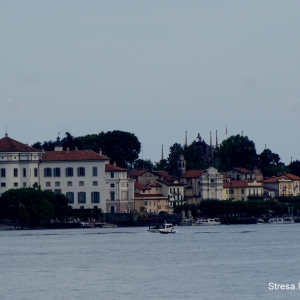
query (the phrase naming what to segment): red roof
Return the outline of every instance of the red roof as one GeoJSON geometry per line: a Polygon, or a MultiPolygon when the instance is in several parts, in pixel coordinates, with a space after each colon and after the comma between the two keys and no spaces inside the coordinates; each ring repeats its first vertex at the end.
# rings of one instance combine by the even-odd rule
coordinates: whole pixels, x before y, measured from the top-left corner
{"type": "Polygon", "coordinates": [[[128,175],[128,177],[134,177],[139,176],[143,174],[148,172],[148,171],[144,169],[142,170],[137,170],[128,175]]]}
{"type": "Polygon", "coordinates": [[[263,183],[275,183],[279,181],[286,180],[288,181],[291,180],[291,179],[283,175],[278,177],[273,177],[265,179],[266,180],[260,181],[263,183]]]}
{"type": "Polygon", "coordinates": [[[0,152],[42,152],[42,150],[37,149],[30,146],[26,144],[21,143],[6,136],[4,138],[0,139],[0,152]]]}
{"type": "Polygon", "coordinates": [[[203,174],[204,170],[189,170],[180,177],[182,178],[192,178],[199,177],[203,174]]]}
{"type": "Polygon", "coordinates": [[[233,181],[224,183],[223,186],[225,188],[235,188],[248,187],[248,182],[246,181],[240,180],[238,181],[233,181]]]}
{"type": "Polygon", "coordinates": [[[106,164],[105,167],[105,171],[126,171],[126,169],[113,165],[109,164],[106,164]]]}
{"type": "Polygon", "coordinates": [[[151,183],[149,184],[148,185],[148,186],[155,187],[161,187],[161,185],[157,183],[151,183]]]}
{"type": "Polygon", "coordinates": [[[239,167],[236,167],[232,169],[234,170],[244,174],[254,174],[254,172],[244,168],[239,167]]]}
{"type": "Polygon", "coordinates": [[[289,173],[287,174],[285,174],[285,176],[293,180],[300,180],[300,177],[297,176],[289,173]]]}
{"type": "Polygon", "coordinates": [[[105,160],[109,159],[105,156],[99,154],[91,150],[70,150],[68,151],[48,151],[44,153],[43,157],[43,161],[77,161],[96,160],[105,160]]]}
{"type": "Polygon", "coordinates": [[[134,182],[134,187],[141,190],[151,190],[151,188],[146,185],[142,183],[134,182]]]}

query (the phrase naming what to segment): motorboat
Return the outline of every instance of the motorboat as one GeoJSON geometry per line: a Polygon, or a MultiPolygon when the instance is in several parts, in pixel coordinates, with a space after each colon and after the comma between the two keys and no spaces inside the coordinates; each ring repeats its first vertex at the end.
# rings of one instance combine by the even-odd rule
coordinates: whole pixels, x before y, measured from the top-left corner
{"type": "Polygon", "coordinates": [[[174,228],[173,224],[165,222],[163,225],[164,225],[164,228],[159,229],[159,232],[162,234],[167,234],[174,233],[172,234],[176,233],[176,230],[174,228]]]}
{"type": "Polygon", "coordinates": [[[179,226],[192,226],[192,220],[188,219],[183,219],[179,222],[179,226]]]}
{"type": "Polygon", "coordinates": [[[159,229],[164,229],[165,227],[164,223],[159,223],[155,224],[150,224],[148,230],[146,231],[153,233],[159,233],[159,229]]]}
{"type": "Polygon", "coordinates": [[[200,219],[197,221],[197,225],[202,226],[218,225],[222,224],[221,223],[219,219],[220,218],[212,218],[208,219],[200,219]]]}
{"type": "Polygon", "coordinates": [[[265,221],[263,219],[259,218],[259,220],[258,218],[256,223],[259,224],[265,224],[265,221]]]}
{"type": "Polygon", "coordinates": [[[271,224],[290,224],[294,223],[294,222],[293,218],[289,217],[286,217],[282,218],[273,218],[269,219],[268,223],[271,224]]]}

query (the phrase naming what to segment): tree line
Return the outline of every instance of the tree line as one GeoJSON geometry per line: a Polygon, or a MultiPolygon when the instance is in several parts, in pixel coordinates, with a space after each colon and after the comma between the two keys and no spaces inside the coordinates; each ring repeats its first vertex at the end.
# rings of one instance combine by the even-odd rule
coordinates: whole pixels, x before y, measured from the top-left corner
{"type": "Polygon", "coordinates": [[[144,160],[139,158],[141,147],[141,143],[134,134],[118,130],[115,131],[101,132],[97,134],[90,134],[83,136],[75,137],[66,131],[65,137],[60,140],[53,141],[37,142],[32,145],[33,147],[47,151],[53,151],[55,146],[59,143],[64,149],[68,148],[73,151],[76,147],[80,150],[92,150],[96,152],[102,151],[102,153],[110,158],[112,162],[116,162],[118,166],[131,169],[163,170],[174,176],[178,176],[178,171],[177,162],[180,155],[183,155],[186,162],[186,170],[206,169],[211,166],[215,167],[220,171],[226,171],[235,167],[240,167],[252,170],[256,167],[259,168],[265,177],[275,176],[289,172],[300,177],[300,161],[296,160],[287,165],[282,162],[279,154],[274,153],[269,149],[264,149],[259,155],[256,150],[255,143],[246,136],[234,135],[229,137],[216,147],[211,147],[202,140],[194,141],[189,145],[183,145],[175,143],[169,147],[168,158],[153,163],[150,159],[144,160]]]}

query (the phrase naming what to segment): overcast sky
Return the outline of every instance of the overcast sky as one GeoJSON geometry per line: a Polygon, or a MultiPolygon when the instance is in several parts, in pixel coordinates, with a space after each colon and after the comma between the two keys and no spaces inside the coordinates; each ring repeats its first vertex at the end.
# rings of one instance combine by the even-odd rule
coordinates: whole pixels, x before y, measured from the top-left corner
{"type": "Polygon", "coordinates": [[[291,160],[300,160],[299,146],[300,104],[300,1],[209,1],[177,1],[173,0],[145,1],[80,0],[18,1],[0,1],[0,35],[1,39],[0,58],[1,62],[0,75],[0,121],[3,137],[7,126],[10,137],[24,143],[32,144],[38,141],[54,140],[59,132],[62,139],[66,131],[75,136],[118,130],[134,133],[143,145],[143,157],[155,162],[160,160],[162,143],[166,159],[171,145],[177,142],[183,144],[186,130],[189,143],[196,139],[198,132],[208,144],[211,131],[214,143],[217,129],[219,142],[226,138],[226,127],[229,135],[243,134],[255,142],[257,153],[261,153],[265,147],[280,155],[282,162],[289,164],[291,160]]]}

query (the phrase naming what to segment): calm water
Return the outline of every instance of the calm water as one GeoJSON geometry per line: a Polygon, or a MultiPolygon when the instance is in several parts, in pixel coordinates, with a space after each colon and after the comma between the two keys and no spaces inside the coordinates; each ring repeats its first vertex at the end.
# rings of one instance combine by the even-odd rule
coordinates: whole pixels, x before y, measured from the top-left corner
{"type": "Polygon", "coordinates": [[[292,291],[268,290],[269,283],[294,284],[298,287],[300,280],[300,224],[280,225],[239,225],[208,227],[177,227],[177,234],[167,235],[146,232],[146,228],[114,228],[20,231],[0,231],[0,266],[1,270],[0,285],[0,299],[26,300],[47,299],[102,299],[106,300],[117,299],[270,299],[300,299],[300,290],[292,291]]]}

